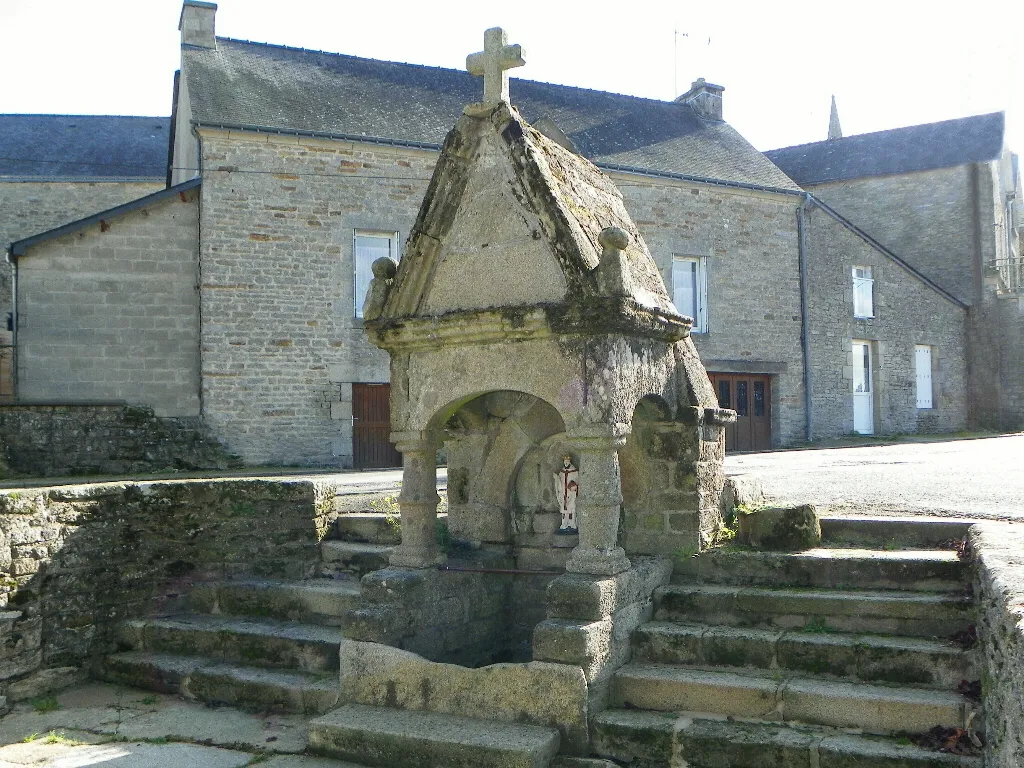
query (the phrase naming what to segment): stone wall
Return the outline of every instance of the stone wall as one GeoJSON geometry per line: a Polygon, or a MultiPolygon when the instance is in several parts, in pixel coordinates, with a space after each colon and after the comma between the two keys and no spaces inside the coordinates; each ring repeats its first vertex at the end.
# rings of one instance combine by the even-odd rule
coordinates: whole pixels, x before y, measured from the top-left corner
{"type": "Polygon", "coordinates": [[[471,558],[467,560],[449,560],[449,567],[471,569],[467,572],[387,568],[367,574],[361,581],[361,607],[347,613],[343,621],[343,634],[347,639],[377,643],[409,651],[430,661],[438,661],[472,667],[485,665],[511,658],[513,638],[509,632],[509,597],[512,576],[475,571],[482,567],[509,569],[509,560],[471,558]]]}
{"type": "Polygon", "coordinates": [[[814,438],[831,437],[853,433],[853,380],[852,340],[873,341],[875,431],[882,434],[956,431],[965,428],[967,421],[966,313],[859,237],[823,210],[811,208],[805,216],[809,307],[812,320],[810,335],[812,371],[814,438]],[[932,346],[933,409],[916,408],[915,344],[932,346]],[[874,283],[874,318],[854,318],[852,271],[853,266],[871,266],[874,283]]]}
{"type": "MultiPolygon", "coordinates": [[[[0,251],[6,251],[11,243],[122,204],[159,190],[165,186],[164,179],[145,181],[0,181],[0,251]]],[[[0,262],[0,317],[4,317],[12,310],[11,301],[10,268],[6,262],[0,262]]]]}
{"type": "Polygon", "coordinates": [[[671,294],[673,256],[705,257],[708,287],[708,332],[691,335],[708,372],[758,372],[772,375],[771,402],[773,446],[789,445],[805,438],[799,275],[796,219],[797,197],[746,190],[728,189],[693,183],[611,174],[660,269],[671,294]]]}
{"type": "Polygon", "coordinates": [[[119,400],[152,407],[159,416],[199,416],[199,304],[197,291],[199,226],[198,191],[191,190],[30,248],[18,260],[18,397],[22,400],[119,400]]]}
{"type": "Polygon", "coordinates": [[[389,379],[387,354],[370,345],[353,308],[353,237],[355,230],[397,232],[404,241],[414,220],[437,157],[436,153],[349,143],[238,133],[203,133],[203,180],[202,296],[204,365],[203,386],[204,411],[213,430],[249,463],[281,463],[320,466],[352,466],[351,382],[385,382],[389,379]]]}
{"type": "Polygon", "coordinates": [[[0,693],[13,701],[31,697],[81,677],[93,663],[115,649],[115,630],[121,620],[167,612],[196,580],[248,573],[289,579],[312,576],[319,562],[319,542],[333,521],[335,488],[328,483],[302,480],[288,481],[219,480],[157,483],[115,483],[0,493],[0,693]]]}
{"type": "Polygon", "coordinates": [[[10,474],[33,477],[50,477],[101,474],[115,475],[173,470],[222,469],[239,464],[230,456],[211,438],[198,419],[168,419],[155,417],[151,409],[120,404],[99,405],[63,404],[40,405],[0,404],[0,445],[4,449],[3,457],[10,474]]]}
{"type": "Polygon", "coordinates": [[[973,198],[975,187],[972,165],[893,175],[852,179],[809,187],[810,191],[964,302],[971,303],[975,296],[974,264],[975,256],[973,198]]]}
{"type": "Polygon", "coordinates": [[[982,686],[985,708],[986,751],[984,764],[990,768],[1017,768],[1024,764],[1024,708],[1020,705],[1024,698],[1024,526],[995,523],[984,523],[972,526],[969,538],[977,566],[975,593],[979,601],[978,632],[984,655],[982,686]]]}

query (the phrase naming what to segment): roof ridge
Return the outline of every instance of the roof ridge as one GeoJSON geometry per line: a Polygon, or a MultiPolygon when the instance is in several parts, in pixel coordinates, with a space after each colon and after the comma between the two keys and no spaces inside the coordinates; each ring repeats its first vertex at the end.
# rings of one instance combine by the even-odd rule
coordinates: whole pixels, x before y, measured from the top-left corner
{"type": "Polygon", "coordinates": [[[934,126],[983,118],[988,118],[999,115],[1005,117],[1005,110],[965,116],[961,117],[906,126],[899,126],[892,128],[840,137],[833,139],[827,139],[765,150],[763,154],[767,154],[806,147],[829,144],[834,146],[847,143],[851,140],[877,136],[879,135],[929,126],[934,126]]]}
{"type": "MultiPolygon", "coordinates": [[[[217,36],[216,40],[283,50],[317,54],[355,60],[406,67],[468,75],[467,70],[447,67],[409,62],[403,62],[359,56],[337,52],[236,38],[217,36]]],[[[677,105],[681,107],[688,106],[672,100],[666,100],[583,87],[517,77],[511,79],[522,82],[569,90],[579,91],[664,105],[677,105]]]]}

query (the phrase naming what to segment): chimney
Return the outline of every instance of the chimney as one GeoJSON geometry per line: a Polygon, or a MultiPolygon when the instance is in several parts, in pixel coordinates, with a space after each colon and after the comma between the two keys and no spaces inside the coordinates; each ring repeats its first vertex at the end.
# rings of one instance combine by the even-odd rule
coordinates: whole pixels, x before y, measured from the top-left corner
{"type": "Polygon", "coordinates": [[[725,87],[705,82],[705,78],[699,78],[692,83],[690,90],[678,97],[675,101],[681,103],[689,105],[703,119],[722,121],[722,94],[725,87]]]}
{"type": "Polygon", "coordinates": [[[201,48],[216,49],[215,30],[215,16],[217,7],[215,3],[198,0],[184,0],[179,25],[182,45],[187,45],[201,48]]]}

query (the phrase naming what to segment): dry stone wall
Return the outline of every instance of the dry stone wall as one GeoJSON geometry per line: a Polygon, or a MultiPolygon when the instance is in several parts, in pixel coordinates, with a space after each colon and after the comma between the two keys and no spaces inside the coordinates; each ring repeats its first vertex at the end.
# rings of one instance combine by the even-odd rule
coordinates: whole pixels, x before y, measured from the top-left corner
{"type": "Polygon", "coordinates": [[[313,574],[319,562],[318,543],[333,522],[335,489],[330,483],[302,480],[286,481],[222,480],[156,483],[114,483],[0,493],[0,694],[13,701],[33,697],[83,676],[95,662],[116,648],[116,628],[121,620],[172,611],[194,581],[245,573],[284,578],[304,578],[313,574]]]}
{"type": "Polygon", "coordinates": [[[977,569],[974,591],[980,602],[978,630],[984,656],[982,687],[985,705],[986,744],[985,765],[989,768],[1017,768],[1024,764],[1024,668],[1024,526],[993,523],[983,523],[972,527],[969,539],[976,559],[977,569]]]}
{"type": "Polygon", "coordinates": [[[0,404],[0,442],[8,476],[51,477],[104,474],[113,475],[173,470],[224,469],[240,463],[213,440],[198,419],[167,419],[156,417],[151,409],[120,404],[96,405],[66,404],[37,405],[0,404]]]}

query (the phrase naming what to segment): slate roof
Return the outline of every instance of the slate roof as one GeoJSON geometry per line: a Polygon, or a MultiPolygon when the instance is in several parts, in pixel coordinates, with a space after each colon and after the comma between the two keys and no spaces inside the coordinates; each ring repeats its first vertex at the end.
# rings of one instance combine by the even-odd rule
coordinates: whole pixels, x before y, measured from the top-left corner
{"type": "MultiPolygon", "coordinates": [[[[482,82],[464,71],[390,62],[218,37],[216,49],[183,48],[183,68],[195,121],[201,125],[261,128],[359,138],[364,137],[439,147],[466,104],[480,100],[482,82]]],[[[596,163],[794,190],[796,185],[725,122],[701,120],[687,105],[512,78],[511,101],[531,124],[547,116],[566,133],[580,153],[596,163]]]]}
{"type": "Polygon", "coordinates": [[[52,115],[0,115],[0,178],[45,178],[78,179],[129,178],[164,179],[166,175],[170,126],[170,117],[80,116],[52,115]]]}
{"type": "Polygon", "coordinates": [[[1005,120],[1002,112],[988,114],[846,137],[767,151],[765,155],[798,184],[806,186],[827,182],[928,170],[997,159],[1002,153],[1005,120]]]}

